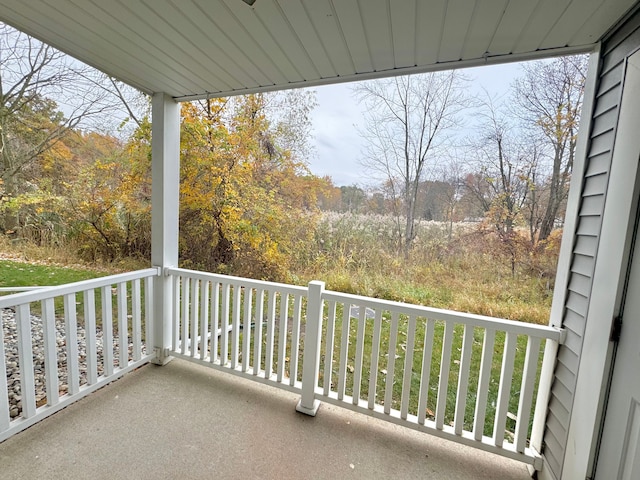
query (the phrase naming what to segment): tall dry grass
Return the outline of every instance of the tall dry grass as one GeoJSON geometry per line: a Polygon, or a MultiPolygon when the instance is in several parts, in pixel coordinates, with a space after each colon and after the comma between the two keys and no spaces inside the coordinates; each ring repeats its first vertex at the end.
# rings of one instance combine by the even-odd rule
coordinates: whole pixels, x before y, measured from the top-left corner
{"type": "Polygon", "coordinates": [[[437,222],[421,222],[418,226],[418,236],[408,259],[399,253],[396,240],[397,232],[390,217],[367,215],[326,213],[315,232],[314,242],[305,252],[301,252],[292,274],[292,280],[299,284],[314,279],[325,280],[329,289],[362,295],[542,324],[548,323],[559,244],[559,234],[554,235],[545,245],[530,247],[523,237],[519,244],[515,272],[511,267],[511,250],[507,250],[497,237],[477,223],[455,224],[450,237],[448,224],[437,222]]]}
{"type": "MultiPolygon", "coordinates": [[[[455,223],[450,234],[448,224],[437,222],[419,222],[418,235],[408,258],[398,252],[398,232],[390,216],[328,213],[323,215],[308,244],[293,254],[289,274],[283,280],[296,284],[304,284],[313,279],[325,281],[329,289],[355,294],[542,324],[548,323],[560,238],[560,233],[556,231],[549,241],[534,248],[529,247],[524,236],[518,246],[515,272],[511,270],[512,249],[508,251],[495,235],[478,223],[455,223]]],[[[0,235],[0,255],[7,259],[88,268],[113,273],[147,267],[150,263],[145,259],[126,258],[110,263],[83,262],[78,257],[75,246],[70,244],[40,246],[27,240],[16,241],[0,235]]]]}
{"type": "Polygon", "coordinates": [[[138,258],[120,258],[112,262],[100,260],[89,261],[80,257],[77,252],[77,247],[71,242],[52,244],[40,244],[25,238],[13,239],[5,235],[0,235],[0,259],[36,264],[70,267],[80,269],[88,269],[107,274],[112,274],[150,267],[150,261],[138,258]]]}

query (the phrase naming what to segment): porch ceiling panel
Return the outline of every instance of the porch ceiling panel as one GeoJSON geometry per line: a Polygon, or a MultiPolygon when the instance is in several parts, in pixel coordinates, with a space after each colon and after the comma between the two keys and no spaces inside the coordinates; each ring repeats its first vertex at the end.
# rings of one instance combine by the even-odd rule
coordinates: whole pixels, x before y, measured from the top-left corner
{"type": "Polygon", "coordinates": [[[240,0],[28,0],[0,0],[0,19],[111,75],[148,93],[163,91],[179,99],[227,95],[386,76],[397,74],[511,61],[588,50],[635,4],[635,0],[258,0],[251,6],[240,0]]]}

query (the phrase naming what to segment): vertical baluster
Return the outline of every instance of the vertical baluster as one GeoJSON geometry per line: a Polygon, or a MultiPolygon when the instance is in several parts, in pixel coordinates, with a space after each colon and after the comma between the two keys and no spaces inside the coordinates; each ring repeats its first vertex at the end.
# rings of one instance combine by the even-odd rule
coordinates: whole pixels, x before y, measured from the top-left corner
{"type": "Polygon", "coordinates": [[[491,378],[491,370],[494,352],[495,336],[495,330],[491,329],[486,329],[485,331],[483,344],[481,364],[480,366],[477,396],[474,418],[474,424],[473,431],[475,440],[481,441],[484,431],[484,427],[486,415],[487,398],[490,386],[491,378]]]}
{"type": "MultiPolygon", "coordinates": [[[[97,383],[97,363],[96,328],[95,299],[95,293],[93,289],[83,291],[83,299],[85,323],[85,336],[86,348],[87,370],[87,381],[89,385],[97,383]]],[[[48,367],[44,367],[48,376],[49,374],[48,367]]],[[[55,325],[54,327],[54,339],[55,337],[55,325]]]]}
{"type": "MultiPolygon", "coordinates": [[[[220,349],[220,365],[225,366],[229,360],[228,350],[229,338],[229,315],[230,283],[223,284],[222,297],[222,308],[220,322],[220,329],[221,333],[220,342],[221,342],[220,349]]],[[[234,284],[234,289],[239,287],[234,284]]]]}
{"type": "Polygon", "coordinates": [[[408,324],[405,356],[401,403],[401,419],[407,419],[412,380],[413,368],[413,354],[415,344],[416,322],[416,316],[410,315],[408,324]]]}
{"type": "Polygon", "coordinates": [[[195,358],[198,348],[198,314],[200,313],[199,298],[198,294],[200,289],[199,286],[200,281],[196,278],[191,278],[191,294],[189,304],[190,304],[189,319],[189,341],[188,345],[191,358],[195,358]]]}
{"type": "Polygon", "coordinates": [[[190,306],[189,302],[190,300],[190,291],[191,279],[187,278],[183,278],[182,285],[182,302],[181,331],[181,337],[180,342],[181,348],[180,350],[182,354],[185,354],[187,349],[188,337],[189,312],[190,306]]]}
{"type": "Polygon", "coordinates": [[[188,344],[190,352],[190,356],[194,359],[197,352],[198,344],[198,336],[199,330],[198,326],[199,310],[199,280],[195,278],[191,279],[190,296],[190,317],[189,340],[188,344]]]}
{"type": "Polygon", "coordinates": [[[66,341],[67,364],[68,376],[68,390],[71,395],[78,393],[79,389],[78,349],[77,330],[77,318],[75,294],[69,294],[64,296],[64,313],[65,319],[66,341]]]}
{"type": "Polygon", "coordinates": [[[114,372],[113,343],[113,324],[112,301],[112,291],[111,286],[104,286],[101,290],[102,312],[103,351],[104,373],[106,377],[112,376],[114,372]]]}
{"type": "Polygon", "coordinates": [[[461,435],[464,425],[464,420],[468,390],[469,378],[474,331],[474,327],[469,325],[464,325],[464,331],[463,342],[460,365],[454,417],[454,430],[457,435],[461,435]]]}
{"type": "Polygon", "coordinates": [[[264,307],[264,289],[258,289],[256,295],[256,304],[254,324],[255,324],[254,339],[254,352],[253,371],[253,375],[258,375],[261,368],[262,352],[263,313],[264,307]]]}
{"type": "Polygon", "coordinates": [[[212,286],[211,309],[212,313],[211,332],[211,346],[210,359],[212,363],[216,362],[218,359],[219,329],[220,305],[220,293],[221,287],[220,283],[216,282],[212,286]]]}
{"type": "Polygon", "coordinates": [[[241,316],[241,298],[242,288],[236,285],[233,290],[232,322],[231,349],[231,368],[234,369],[237,367],[239,354],[240,326],[241,316]]]}
{"type": "Polygon", "coordinates": [[[334,341],[336,314],[336,301],[330,301],[328,305],[328,316],[326,336],[325,362],[324,365],[324,386],[323,390],[326,397],[331,389],[332,378],[334,341]]]}
{"type": "Polygon", "coordinates": [[[392,315],[390,329],[389,344],[387,368],[387,373],[385,381],[385,390],[384,413],[389,415],[393,400],[393,388],[395,368],[395,357],[396,353],[398,332],[399,316],[398,312],[392,312],[392,315]]]}
{"type": "Polygon", "coordinates": [[[142,345],[141,304],[141,296],[140,279],[134,279],[132,282],[132,332],[133,354],[133,360],[136,361],[140,360],[142,355],[141,350],[142,345]]]}
{"type": "Polygon", "coordinates": [[[360,395],[362,376],[363,362],[364,342],[366,326],[366,307],[360,304],[359,308],[358,329],[356,339],[356,356],[354,362],[354,373],[353,396],[352,400],[354,405],[358,405],[360,395]]]}
{"type": "Polygon", "coordinates": [[[154,320],[153,305],[153,277],[146,277],[144,281],[145,309],[145,313],[144,317],[145,321],[145,339],[146,353],[150,354],[154,346],[153,333],[153,324],[154,320]]]}
{"type": "Polygon", "coordinates": [[[436,411],[436,428],[442,430],[444,425],[444,419],[446,411],[447,395],[449,375],[450,369],[451,355],[454,327],[453,322],[447,321],[445,324],[445,328],[440,368],[440,373],[436,411]]]}
{"type": "Polygon", "coordinates": [[[290,385],[294,386],[297,379],[299,364],[300,331],[301,319],[302,295],[295,295],[293,310],[293,323],[292,342],[290,363],[291,367],[290,385]]]}
{"type": "Polygon", "coordinates": [[[519,402],[515,435],[515,448],[517,452],[523,453],[526,445],[530,417],[537,370],[538,359],[540,350],[540,338],[532,337],[528,337],[527,347],[525,357],[519,402]]]}
{"type": "Polygon", "coordinates": [[[275,290],[271,290],[268,295],[267,318],[266,346],[265,357],[265,378],[269,379],[273,373],[274,338],[275,322],[276,292],[275,290]]]}
{"type": "Polygon", "coordinates": [[[180,322],[181,302],[182,296],[181,292],[183,283],[182,278],[178,275],[173,275],[173,296],[174,302],[172,338],[172,347],[173,351],[177,352],[179,348],[180,326],[180,322]]]}
{"type": "Polygon", "coordinates": [[[201,300],[200,313],[200,360],[204,360],[207,354],[208,348],[209,324],[209,299],[210,281],[201,281],[201,287],[200,296],[201,300]]]}
{"type": "MultiPolygon", "coordinates": [[[[42,311],[43,333],[44,338],[45,370],[46,380],[47,402],[49,406],[59,404],[59,388],[58,383],[59,379],[57,357],[57,340],[55,318],[55,306],[53,297],[41,301],[42,311]]],[[[95,332],[94,334],[94,350],[95,348],[95,332]]],[[[89,353],[89,345],[87,345],[87,350],[89,353]]],[[[3,354],[0,350],[0,358],[3,354]]],[[[2,342],[0,337],[0,343],[2,342]]]]}
{"type": "MultiPolygon", "coordinates": [[[[2,316],[0,316],[0,433],[9,429],[10,425],[10,411],[8,398],[7,371],[4,343],[3,325],[2,316]]],[[[49,358],[48,354],[46,341],[47,337],[45,335],[45,361],[49,358]]],[[[47,382],[49,378],[49,371],[47,367],[47,382]]],[[[47,394],[49,394],[49,383],[47,383],[47,394]]],[[[57,392],[57,379],[56,381],[56,394],[57,392]]],[[[57,368],[56,371],[56,375],[53,375],[57,378],[57,368]]]]}
{"type": "Polygon", "coordinates": [[[507,332],[505,342],[501,372],[494,428],[494,442],[496,446],[502,446],[504,441],[505,429],[511,391],[512,378],[514,367],[515,352],[517,343],[517,336],[511,332],[507,332]]]}
{"type": "Polygon", "coordinates": [[[125,368],[128,364],[128,333],[127,310],[127,290],[125,281],[117,284],[117,297],[118,319],[119,347],[119,368],[125,368]]]}
{"type": "Polygon", "coordinates": [[[431,319],[426,319],[426,329],[423,350],[423,354],[421,372],[421,376],[418,407],[418,423],[422,425],[426,422],[426,413],[428,401],[431,367],[433,352],[433,344],[435,325],[435,321],[431,319]]]}
{"type": "Polygon", "coordinates": [[[289,295],[285,292],[280,298],[280,316],[279,331],[278,354],[277,377],[277,382],[282,382],[284,376],[285,370],[287,346],[288,328],[289,295]]]}
{"type": "Polygon", "coordinates": [[[242,371],[247,372],[250,367],[250,352],[251,334],[252,312],[252,307],[253,289],[248,287],[244,287],[244,308],[243,331],[242,348],[243,346],[242,361],[242,371]]]}
{"type": "Polygon", "coordinates": [[[35,415],[36,408],[35,389],[35,380],[33,364],[33,352],[31,332],[30,304],[24,304],[17,307],[15,313],[15,318],[17,330],[18,346],[18,351],[22,404],[22,418],[29,418],[35,415]]]}
{"type": "Polygon", "coordinates": [[[341,400],[344,398],[346,386],[346,379],[347,361],[350,327],[350,309],[351,305],[343,302],[343,317],[341,337],[340,359],[338,381],[338,399],[341,400]]]}
{"type": "Polygon", "coordinates": [[[371,365],[369,382],[368,403],[368,408],[372,410],[374,408],[377,386],[377,379],[379,360],[379,354],[382,323],[382,310],[378,309],[375,314],[374,326],[372,343],[371,358],[371,365]]]}

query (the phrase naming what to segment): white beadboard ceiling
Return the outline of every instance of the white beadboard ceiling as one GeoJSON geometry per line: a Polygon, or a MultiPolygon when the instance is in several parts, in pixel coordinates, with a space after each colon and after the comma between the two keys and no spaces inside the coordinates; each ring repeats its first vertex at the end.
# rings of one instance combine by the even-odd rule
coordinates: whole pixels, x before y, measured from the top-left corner
{"type": "Polygon", "coordinates": [[[637,0],[256,0],[253,6],[238,0],[0,0],[0,20],[5,22],[147,93],[164,92],[180,100],[331,83],[407,73],[520,60],[589,50],[635,4],[637,0]]]}

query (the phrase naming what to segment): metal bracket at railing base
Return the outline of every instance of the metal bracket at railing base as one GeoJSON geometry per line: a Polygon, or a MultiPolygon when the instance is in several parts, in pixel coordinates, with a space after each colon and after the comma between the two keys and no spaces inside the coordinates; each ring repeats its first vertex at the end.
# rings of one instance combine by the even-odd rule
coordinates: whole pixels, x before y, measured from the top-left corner
{"type": "Polygon", "coordinates": [[[567,334],[566,328],[560,327],[554,327],[559,331],[560,335],[558,342],[559,345],[563,345],[565,342],[567,334]]]}
{"type": "Polygon", "coordinates": [[[543,469],[544,462],[542,456],[536,449],[531,447],[530,449],[533,454],[533,463],[527,465],[528,471],[532,478],[536,479],[539,471],[543,469]]]}
{"type": "Polygon", "coordinates": [[[310,416],[316,416],[316,415],[321,403],[320,401],[316,399],[314,400],[312,408],[307,408],[302,405],[302,399],[297,403],[296,407],[296,411],[310,416]]]}
{"type": "Polygon", "coordinates": [[[166,348],[162,349],[158,347],[154,347],[154,354],[155,358],[151,362],[159,366],[163,366],[170,362],[174,358],[170,354],[170,349],[166,348]]]}

